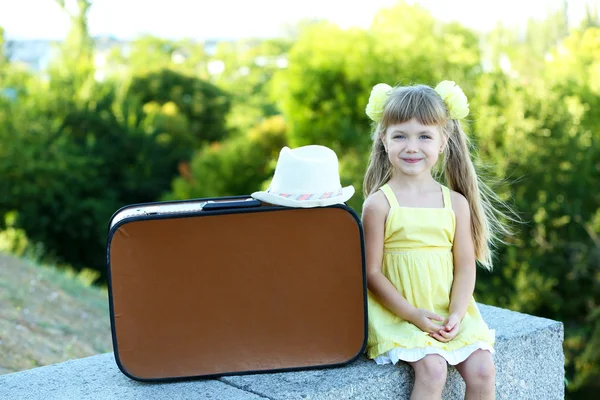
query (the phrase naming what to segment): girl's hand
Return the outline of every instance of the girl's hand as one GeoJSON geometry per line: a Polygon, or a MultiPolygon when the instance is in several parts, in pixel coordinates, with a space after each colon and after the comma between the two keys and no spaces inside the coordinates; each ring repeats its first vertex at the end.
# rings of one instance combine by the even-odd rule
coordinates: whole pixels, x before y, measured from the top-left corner
{"type": "Polygon", "coordinates": [[[455,338],[459,331],[460,327],[460,319],[456,314],[451,314],[444,322],[442,328],[434,332],[430,333],[430,336],[437,340],[441,342],[448,342],[455,338]]]}
{"type": "Polygon", "coordinates": [[[440,324],[432,321],[444,321],[443,317],[424,309],[416,308],[414,312],[410,322],[417,326],[421,330],[428,333],[438,332],[440,329],[440,324]]]}

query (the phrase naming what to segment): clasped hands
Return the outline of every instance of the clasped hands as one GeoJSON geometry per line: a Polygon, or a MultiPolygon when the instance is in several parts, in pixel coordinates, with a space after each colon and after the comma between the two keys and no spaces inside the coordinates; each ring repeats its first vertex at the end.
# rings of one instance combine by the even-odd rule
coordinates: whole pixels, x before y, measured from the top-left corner
{"type": "Polygon", "coordinates": [[[412,323],[435,339],[441,342],[449,342],[458,334],[460,326],[460,320],[459,316],[455,314],[450,314],[444,321],[444,318],[430,311],[424,309],[416,308],[413,314],[410,322],[412,323]],[[433,321],[443,321],[442,325],[433,321]]]}

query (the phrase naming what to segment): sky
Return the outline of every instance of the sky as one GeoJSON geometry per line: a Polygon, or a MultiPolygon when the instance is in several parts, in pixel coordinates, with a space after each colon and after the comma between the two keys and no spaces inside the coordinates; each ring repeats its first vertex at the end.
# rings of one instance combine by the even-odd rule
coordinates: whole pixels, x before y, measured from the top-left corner
{"type": "MultiPolygon", "coordinates": [[[[172,39],[190,38],[201,40],[215,38],[264,37],[277,36],[285,24],[293,24],[303,18],[323,18],[336,23],[343,28],[354,26],[367,28],[378,11],[394,4],[396,0],[212,0],[171,0],[167,1],[137,0],[93,0],[89,15],[89,28],[92,36],[112,36],[122,39],[131,39],[146,34],[172,39]]],[[[446,21],[455,20],[479,31],[489,30],[499,19],[506,25],[520,25],[529,18],[543,19],[548,11],[559,9],[564,0],[506,0],[494,1],[472,0],[420,0],[407,3],[418,3],[429,9],[436,18],[446,21]]],[[[67,34],[69,27],[69,16],[57,5],[56,0],[0,0],[0,24],[5,30],[7,39],[63,39],[67,34]]],[[[580,20],[584,14],[584,4],[598,0],[569,0],[569,15],[574,20],[580,20]]],[[[76,0],[65,0],[66,4],[72,6],[76,0]]]]}

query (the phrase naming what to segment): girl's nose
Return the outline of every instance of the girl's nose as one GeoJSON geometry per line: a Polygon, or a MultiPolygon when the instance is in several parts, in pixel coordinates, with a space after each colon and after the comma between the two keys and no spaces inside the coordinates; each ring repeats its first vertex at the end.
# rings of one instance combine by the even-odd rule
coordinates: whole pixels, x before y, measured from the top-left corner
{"type": "Polygon", "coordinates": [[[408,140],[407,144],[406,149],[407,152],[414,153],[418,151],[418,142],[414,140],[410,139],[412,140],[408,140]]]}

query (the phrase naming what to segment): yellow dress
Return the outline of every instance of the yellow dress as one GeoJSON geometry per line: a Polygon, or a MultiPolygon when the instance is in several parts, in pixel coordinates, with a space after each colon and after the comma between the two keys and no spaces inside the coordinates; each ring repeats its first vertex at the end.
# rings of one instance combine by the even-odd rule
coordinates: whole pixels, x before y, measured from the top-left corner
{"type": "MultiPolygon", "coordinates": [[[[453,280],[453,255],[452,250],[455,231],[455,216],[451,205],[449,188],[442,186],[444,208],[417,208],[400,206],[390,186],[386,184],[381,188],[391,207],[385,224],[384,248],[382,272],[396,288],[413,306],[431,311],[445,318],[448,316],[451,289],[453,280]]],[[[379,303],[375,296],[368,292],[368,332],[367,355],[379,364],[395,363],[399,360],[414,362],[430,354],[438,354],[444,357],[450,365],[455,365],[463,361],[472,353],[478,349],[488,350],[493,353],[494,331],[490,330],[482,318],[474,299],[472,298],[457,335],[454,339],[447,343],[439,342],[411,323],[397,316],[379,303]]]]}

